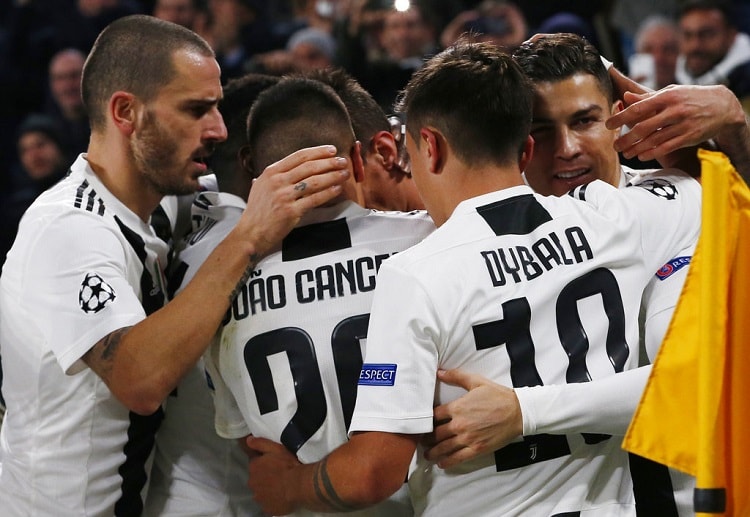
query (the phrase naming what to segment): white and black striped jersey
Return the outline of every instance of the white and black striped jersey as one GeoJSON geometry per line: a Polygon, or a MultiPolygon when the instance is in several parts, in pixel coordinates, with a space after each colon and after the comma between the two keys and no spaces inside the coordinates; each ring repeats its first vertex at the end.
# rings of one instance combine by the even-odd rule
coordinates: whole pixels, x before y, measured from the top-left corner
{"type": "MultiPolygon", "coordinates": [[[[697,243],[696,239],[674,255],[657,270],[645,288],[641,304],[641,353],[640,364],[653,363],[669,326],[683,288],[697,243]]],[[[636,497],[640,513],[647,515],[658,515],[662,517],[690,517],[694,515],[693,494],[695,486],[695,478],[685,473],[636,456],[631,453],[631,471],[634,480],[636,497]]],[[[652,170],[634,171],[623,166],[623,175],[627,177],[627,184],[631,186],[647,180],[658,171],[652,170]]],[[[697,206],[693,209],[697,211],[701,208],[697,206]]]]}
{"type": "MultiPolygon", "coordinates": [[[[165,403],[165,418],[157,434],[153,468],[144,513],[145,517],[199,515],[223,517],[253,517],[265,515],[254,501],[246,483],[248,458],[236,441],[217,436],[214,425],[214,402],[207,380],[203,358],[183,378],[165,403]]],[[[245,209],[245,201],[228,193],[204,192],[195,197],[189,215],[183,219],[192,219],[194,230],[177,243],[168,281],[171,291],[179,292],[190,281],[209,255],[231,230],[245,209]]]]}
{"type": "MultiPolygon", "coordinates": [[[[682,290],[697,241],[689,243],[684,249],[680,250],[656,271],[644,292],[642,304],[642,335],[644,351],[648,356],[644,359],[649,363],[654,360],[670,322],[671,317],[682,290]]],[[[623,166],[623,176],[626,180],[627,186],[632,186],[644,181],[649,181],[654,174],[658,174],[658,170],[648,170],[636,171],[623,166]]],[[[697,211],[701,209],[699,205],[693,208],[697,211]]],[[[657,220],[651,224],[658,224],[657,220]]]]}
{"type": "Polygon", "coordinates": [[[39,197],[26,212],[0,278],[0,343],[4,373],[3,389],[8,407],[0,438],[0,496],[3,516],[53,515],[60,516],[90,516],[139,515],[155,430],[161,418],[161,410],[148,418],[132,414],[115,398],[101,379],[84,365],[81,357],[97,342],[112,331],[136,324],[165,302],[162,267],[167,251],[165,243],[155,236],[151,228],[104,187],[81,154],[65,179],[39,197]]]}
{"type": "MultiPolygon", "coordinates": [[[[234,301],[218,340],[206,353],[206,362],[216,390],[216,429],[223,437],[238,438],[251,434],[281,442],[304,463],[316,462],[346,441],[348,424],[353,410],[367,332],[370,307],[378,270],[392,256],[420,241],[435,228],[425,212],[403,213],[366,210],[348,200],[337,205],[311,210],[282,243],[282,249],[261,261],[234,301]]],[[[397,497],[356,515],[410,516],[411,510],[400,492],[397,497]]]]}
{"type": "MultiPolygon", "coordinates": [[[[547,434],[564,434],[590,432],[624,436],[641,396],[651,369],[649,365],[604,378],[592,383],[550,384],[516,388],[515,392],[523,417],[523,431],[525,435],[547,434]]],[[[657,350],[665,333],[680,294],[695,243],[692,242],[652,276],[646,287],[641,304],[639,364],[644,364],[657,350]]],[[[631,454],[630,461],[636,503],[639,513],[664,517],[686,517],[692,514],[692,489],[695,483],[691,477],[631,454]]],[[[638,171],[622,166],[618,188],[624,188],[647,179],[659,170],[638,171]]],[[[655,221],[650,224],[659,225],[661,221],[655,221]]],[[[692,208],[699,213],[700,206],[692,208]]]]}
{"type": "MultiPolygon", "coordinates": [[[[693,179],[663,173],[632,187],[619,190],[600,181],[576,188],[571,195],[586,201],[535,195],[526,185],[469,199],[459,204],[447,222],[420,244],[390,259],[381,269],[371,315],[367,350],[350,430],[419,434],[433,430],[433,406],[457,399],[465,390],[435,382],[436,370],[458,368],[481,375],[503,385],[517,387],[584,382],[604,378],[637,366],[638,310],[645,285],[659,266],[699,235],[700,186],[693,179]]],[[[495,452],[445,471],[425,461],[420,451],[409,484],[416,514],[443,516],[466,515],[500,516],[529,515],[636,515],[627,456],[616,437],[599,434],[570,433],[527,436],[495,452]]]]}

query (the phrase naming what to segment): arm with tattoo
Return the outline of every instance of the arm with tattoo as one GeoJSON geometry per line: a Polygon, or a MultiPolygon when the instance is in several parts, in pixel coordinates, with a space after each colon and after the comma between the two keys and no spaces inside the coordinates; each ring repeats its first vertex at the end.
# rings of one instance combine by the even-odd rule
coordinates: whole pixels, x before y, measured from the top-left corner
{"type": "Polygon", "coordinates": [[[349,440],[317,463],[311,464],[302,464],[282,445],[263,438],[248,437],[247,445],[256,454],[250,460],[248,484],[254,494],[255,499],[266,513],[277,515],[287,514],[300,508],[321,512],[346,512],[375,505],[391,496],[402,486],[420,436],[380,432],[355,432],[349,440]]]}
{"type": "Polygon", "coordinates": [[[104,380],[112,392],[129,410],[145,415],[153,414],[188,370],[195,365],[217,331],[226,312],[238,290],[247,280],[260,259],[278,248],[280,242],[307,211],[340,195],[342,183],[349,175],[346,163],[342,163],[332,145],[300,150],[268,167],[253,184],[246,209],[235,227],[207,258],[193,278],[172,301],[128,329],[122,329],[104,338],[82,357],[85,363],[104,380]],[[304,181],[307,187],[301,193],[294,187],[304,181]]]}
{"type": "Polygon", "coordinates": [[[319,501],[334,511],[345,512],[351,511],[364,507],[345,502],[337,492],[332,482],[329,474],[327,465],[328,459],[326,458],[314,465],[313,486],[319,501]]]}
{"type": "Polygon", "coordinates": [[[247,282],[258,263],[261,257],[256,253],[252,253],[249,259],[249,262],[242,276],[231,293],[229,298],[230,304],[241,291],[243,287],[247,282]]]}
{"type": "Polygon", "coordinates": [[[112,371],[114,359],[123,336],[126,334],[131,327],[125,327],[114,331],[103,338],[92,347],[82,358],[85,363],[103,380],[108,383],[112,371]]]}

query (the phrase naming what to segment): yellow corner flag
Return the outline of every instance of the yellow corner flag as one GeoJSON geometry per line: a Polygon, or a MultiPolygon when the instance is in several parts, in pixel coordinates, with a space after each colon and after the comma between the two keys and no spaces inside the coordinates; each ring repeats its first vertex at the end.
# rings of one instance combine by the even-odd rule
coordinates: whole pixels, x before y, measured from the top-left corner
{"type": "Polygon", "coordinates": [[[750,516],[750,190],[723,154],[700,150],[703,192],[701,234],[684,287],[669,329],[653,366],[652,373],[622,446],[634,453],[696,476],[695,511],[700,514],[735,516],[750,516]]]}

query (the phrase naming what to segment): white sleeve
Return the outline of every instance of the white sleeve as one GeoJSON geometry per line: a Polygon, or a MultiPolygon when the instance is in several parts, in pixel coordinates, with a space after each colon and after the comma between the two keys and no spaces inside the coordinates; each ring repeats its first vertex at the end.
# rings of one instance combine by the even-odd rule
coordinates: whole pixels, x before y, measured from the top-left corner
{"type": "Polygon", "coordinates": [[[395,433],[418,434],[430,432],[432,428],[433,409],[438,360],[438,352],[434,337],[440,335],[439,322],[429,298],[422,287],[413,277],[399,269],[390,266],[387,260],[379,271],[369,323],[365,357],[358,384],[355,408],[349,431],[378,431],[395,433]]]}
{"type": "Polygon", "coordinates": [[[221,376],[218,357],[221,350],[218,337],[215,337],[212,343],[204,354],[204,361],[209,380],[209,387],[212,391],[215,410],[215,428],[218,435],[223,438],[231,439],[242,438],[251,433],[233,395],[221,376]]]}
{"type": "Polygon", "coordinates": [[[531,435],[543,433],[556,434],[585,433],[602,433],[623,436],[639,402],[652,367],[648,365],[589,382],[515,388],[522,414],[524,435],[531,435]]]}
{"type": "Polygon", "coordinates": [[[654,272],[681,251],[695,245],[700,234],[701,220],[701,186],[695,179],[676,169],[664,169],[653,173],[636,177],[624,188],[617,189],[601,180],[577,187],[569,193],[572,197],[582,200],[595,207],[597,211],[615,223],[626,221],[632,226],[630,231],[636,232],[640,240],[640,255],[646,268],[654,272]]]}
{"type": "Polygon", "coordinates": [[[701,226],[701,197],[702,191],[699,183],[694,179],[679,171],[672,169],[666,169],[641,177],[635,184],[620,190],[632,204],[633,213],[640,221],[642,247],[647,264],[652,265],[654,272],[666,262],[684,250],[692,247],[697,242],[701,226]]]}
{"type": "Polygon", "coordinates": [[[131,278],[133,269],[127,264],[132,258],[126,251],[121,240],[112,228],[103,223],[102,218],[84,211],[65,213],[47,221],[34,221],[38,229],[26,258],[23,290],[25,294],[20,304],[34,316],[39,330],[65,373],[72,374],[86,368],[80,359],[94,344],[115,330],[133,325],[145,318],[145,311],[133,285],[138,285],[139,279],[131,278]]]}
{"type": "Polygon", "coordinates": [[[675,308],[683,287],[694,251],[694,247],[685,250],[662,266],[652,278],[644,291],[642,302],[642,309],[644,313],[644,338],[645,350],[650,361],[654,360],[671,321],[675,308]]]}

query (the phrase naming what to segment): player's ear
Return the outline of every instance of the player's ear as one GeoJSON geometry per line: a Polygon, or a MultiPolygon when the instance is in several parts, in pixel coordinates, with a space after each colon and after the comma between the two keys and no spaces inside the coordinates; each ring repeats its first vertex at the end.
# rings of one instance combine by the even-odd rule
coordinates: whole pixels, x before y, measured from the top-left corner
{"type": "Polygon", "coordinates": [[[356,182],[362,182],[364,179],[364,166],[361,153],[361,141],[355,141],[350,150],[350,159],[352,164],[353,176],[356,182]]]}
{"type": "Polygon", "coordinates": [[[380,155],[385,168],[390,171],[393,167],[397,160],[398,152],[397,144],[392,134],[388,131],[383,130],[376,133],[370,141],[370,147],[369,151],[380,155]]]}
{"type": "Polygon", "coordinates": [[[113,93],[109,100],[108,107],[109,112],[114,124],[117,128],[128,136],[134,132],[136,127],[138,116],[137,112],[139,103],[136,97],[130,93],[122,91],[118,91],[113,93]]]}
{"type": "Polygon", "coordinates": [[[251,151],[249,145],[245,144],[238,149],[237,154],[237,159],[241,169],[245,173],[254,178],[258,177],[253,173],[251,158],[251,151]]]}
{"type": "Polygon", "coordinates": [[[534,143],[533,137],[529,135],[526,140],[524,144],[520,155],[519,162],[519,167],[521,171],[524,171],[526,167],[533,157],[534,143]]]}
{"type": "Polygon", "coordinates": [[[420,129],[420,140],[424,148],[423,152],[427,163],[429,172],[437,174],[441,174],[444,163],[447,157],[447,142],[441,133],[436,129],[429,127],[424,127],[420,129]]]}
{"type": "Polygon", "coordinates": [[[618,113],[624,109],[624,104],[622,100],[618,99],[612,105],[611,111],[611,115],[614,115],[618,113]]]}

